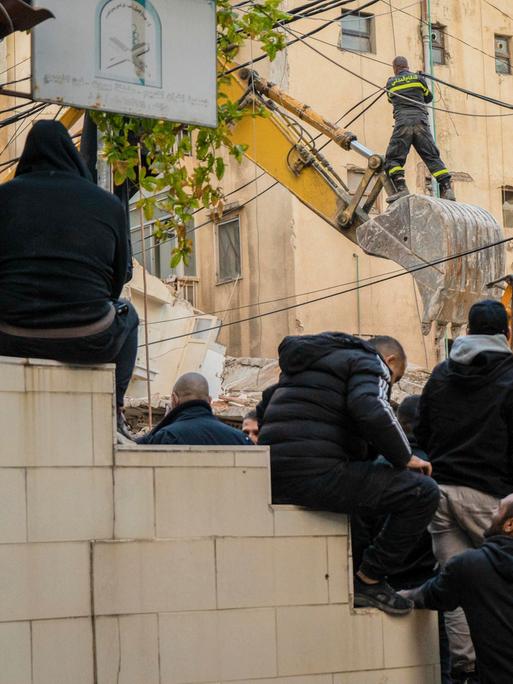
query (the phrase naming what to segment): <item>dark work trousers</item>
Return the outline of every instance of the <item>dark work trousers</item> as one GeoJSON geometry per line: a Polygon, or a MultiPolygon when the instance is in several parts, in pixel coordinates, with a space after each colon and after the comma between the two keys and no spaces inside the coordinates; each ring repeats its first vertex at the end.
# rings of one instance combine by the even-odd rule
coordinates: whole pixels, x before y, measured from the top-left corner
{"type": "Polygon", "coordinates": [[[82,338],[48,339],[13,336],[0,332],[0,355],[8,356],[50,359],[64,363],[88,365],[92,364],[115,363],[116,395],[117,406],[122,408],[125,393],[131,378],[137,355],[139,319],[134,307],[128,302],[121,300],[114,303],[117,309],[122,310],[116,316],[110,327],[102,332],[82,338]]]}
{"type": "Polygon", "coordinates": [[[396,124],[386,152],[385,161],[385,169],[392,179],[404,178],[405,173],[404,166],[409,152],[412,145],[437,181],[441,182],[450,179],[450,173],[441,159],[440,154],[427,123],[419,122],[412,124],[396,124]]]}
{"type": "Polygon", "coordinates": [[[369,578],[378,580],[399,573],[406,558],[422,536],[436,511],[439,499],[438,486],[430,477],[404,469],[392,468],[385,464],[369,462],[342,462],[321,475],[306,477],[292,477],[279,483],[273,483],[273,499],[276,503],[286,502],[319,510],[361,515],[366,518],[386,516],[385,521],[380,531],[363,553],[360,569],[369,578]]]}

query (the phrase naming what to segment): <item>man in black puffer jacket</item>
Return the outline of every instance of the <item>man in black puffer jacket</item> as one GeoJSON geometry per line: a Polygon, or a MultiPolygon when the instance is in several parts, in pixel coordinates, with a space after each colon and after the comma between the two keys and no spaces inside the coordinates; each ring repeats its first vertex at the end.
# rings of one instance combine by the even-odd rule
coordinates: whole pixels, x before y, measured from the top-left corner
{"type": "Polygon", "coordinates": [[[364,515],[388,516],[386,522],[373,544],[366,549],[355,582],[355,605],[376,607],[394,614],[405,614],[411,610],[413,604],[397,594],[385,581],[386,576],[397,572],[408,553],[426,529],[437,507],[438,487],[424,472],[430,473],[430,464],[412,455],[409,443],[389,404],[390,385],[401,378],[407,365],[403,347],[391,337],[377,337],[368,342],[337,332],[285,338],[279,348],[281,375],[279,383],[265,391],[258,412],[261,425],[259,444],[270,445],[274,503],[292,503],[316,509],[347,513],[355,511],[364,515]],[[378,454],[384,456],[393,467],[373,462],[378,454]]]}

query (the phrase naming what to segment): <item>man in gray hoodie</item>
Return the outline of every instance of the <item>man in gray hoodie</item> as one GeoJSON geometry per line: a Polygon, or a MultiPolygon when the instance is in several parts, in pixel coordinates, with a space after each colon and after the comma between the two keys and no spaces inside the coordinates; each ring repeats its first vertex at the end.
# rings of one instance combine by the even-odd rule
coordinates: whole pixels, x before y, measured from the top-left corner
{"type": "MultiPolygon", "coordinates": [[[[508,343],[510,335],[506,311],[501,303],[493,300],[485,300],[474,304],[469,313],[468,335],[455,340],[449,358],[435,368],[422,394],[418,422],[415,432],[420,447],[427,452],[433,467],[433,476],[440,486],[441,496],[439,507],[430,526],[435,555],[442,567],[457,554],[480,546],[499,501],[513,491],[513,354],[508,343]]],[[[467,624],[462,609],[446,614],[446,622],[452,656],[455,681],[475,681],[470,678],[475,666],[475,655],[467,624]]]]}

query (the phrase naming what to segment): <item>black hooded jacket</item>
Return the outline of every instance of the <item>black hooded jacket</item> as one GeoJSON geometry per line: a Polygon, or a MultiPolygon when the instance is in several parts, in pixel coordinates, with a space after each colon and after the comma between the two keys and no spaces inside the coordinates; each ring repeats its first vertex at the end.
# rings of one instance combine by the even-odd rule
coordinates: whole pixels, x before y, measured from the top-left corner
{"type": "Polygon", "coordinates": [[[473,335],[459,338],[454,343],[449,360],[437,365],[424,389],[419,406],[419,419],[415,432],[420,446],[426,451],[433,466],[433,477],[440,484],[466,486],[501,498],[513,492],[513,356],[503,335],[473,335]]]}
{"type": "Polygon", "coordinates": [[[282,372],[279,383],[264,393],[262,402],[258,408],[259,419],[262,424],[259,435],[259,444],[271,445],[272,479],[297,475],[314,475],[326,472],[341,461],[364,461],[374,459],[377,454],[381,454],[397,467],[404,467],[411,455],[410,445],[389,404],[390,372],[380,355],[364,341],[342,333],[324,333],[316,335],[285,337],[279,348],[279,364],[282,372]]]}
{"type": "Polygon", "coordinates": [[[429,581],[416,591],[414,598],[417,606],[437,610],[451,611],[460,606],[464,610],[476,652],[479,680],[483,684],[511,684],[513,680],[513,537],[500,535],[488,538],[480,549],[467,551],[451,559],[439,576],[429,581]]]}
{"type": "Polygon", "coordinates": [[[29,328],[63,328],[83,325],[97,321],[108,312],[109,302],[119,297],[125,280],[128,258],[127,222],[124,210],[118,199],[93,184],[85,164],[64,127],[57,121],[40,121],[35,124],[28,136],[17,170],[15,179],[0,186],[0,320],[12,325],[29,328]]]}

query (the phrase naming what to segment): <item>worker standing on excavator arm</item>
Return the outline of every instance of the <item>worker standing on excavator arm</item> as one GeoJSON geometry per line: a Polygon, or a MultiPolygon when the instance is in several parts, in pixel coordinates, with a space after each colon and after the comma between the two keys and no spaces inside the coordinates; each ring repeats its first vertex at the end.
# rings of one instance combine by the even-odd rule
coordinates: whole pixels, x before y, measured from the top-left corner
{"type": "Polygon", "coordinates": [[[392,202],[410,193],[406,185],[404,165],[412,144],[440,186],[440,198],[455,201],[455,195],[451,185],[451,175],[443,162],[430,130],[426,105],[434,99],[423,77],[410,71],[407,59],[401,56],[396,56],[393,61],[394,76],[388,79],[386,86],[388,100],[392,104],[395,123],[393,133],[386,152],[385,168],[395,187],[397,192],[389,197],[387,201],[392,202]]]}

